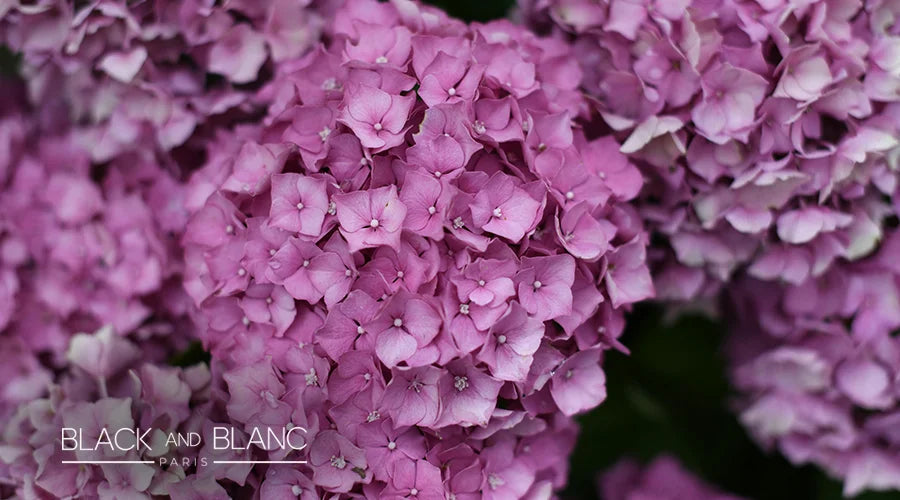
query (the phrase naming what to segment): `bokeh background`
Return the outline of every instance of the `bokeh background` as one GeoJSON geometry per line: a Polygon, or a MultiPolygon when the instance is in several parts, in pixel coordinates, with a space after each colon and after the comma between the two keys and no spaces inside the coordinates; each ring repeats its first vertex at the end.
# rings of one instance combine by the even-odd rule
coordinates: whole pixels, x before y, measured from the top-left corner
{"type": "MultiPolygon", "coordinates": [[[[726,331],[725,323],[699,314],[689,314],[676,318],[664,317],[660,307],[645,304],[632,312],[622,342],[632,351],[630,356],[611,351],[603,364],[607,374],[608,399],[599,408],[579,418],[582,430],[571,464],[570,484],[563,497],[567,499],[596,499],[596,473],[609,467],[624,455],[646,462],[660,454],[667,453],[679,458],[687,468],[726,491],[757,500],[837,500],[843,498],[841,485],[813,466],[794,467],[777,453],[761,450],[742,429],[730,408],[734,400],[725,375],[722,345],[726,331]]],[[[514,5],[515,0],[424,0],[455,16],[469,21],[485,21],[504,17],[514,5]]],[[[900,492],[861,494],[855,500],[900,500],[900,492]]]]}

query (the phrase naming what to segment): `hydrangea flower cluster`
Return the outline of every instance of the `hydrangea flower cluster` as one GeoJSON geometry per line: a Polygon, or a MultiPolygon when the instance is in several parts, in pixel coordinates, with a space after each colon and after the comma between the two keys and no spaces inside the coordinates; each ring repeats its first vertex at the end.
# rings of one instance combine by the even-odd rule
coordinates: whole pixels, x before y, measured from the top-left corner
{"type": "Polygon", "coordinates": [[[181,201],[183,189],[174,176],[159,166],[151,156],[136,154],[123,155],[102,166],[91,163],[90,158],[69,133],[49,135],[33,121],[12,114],[0,123],[5,132],[3,166],[0,181],[0,294],[0,347],[5,359],[14,360],[1,368],[7,375],[0,399],[0,415],[6,415],[12,406],[42,396],[52,372],[67,363],[64,356],[71,334],[108,325],[121,334],[132,333],[146,343],[147,359],[154,359],[153,349],[183,348],[190,341],[189,298],[181,288],[182,259],[177,234],[185,224],[187,213],[181,201]],[[187,332],[172,336],[175,330],[187,332]]]}
{"type": "Polygon", "coordinates": [[[900,232],[893,229],[876,255],[851,264],[837,265],[818,278],[811,278],[799,285],[779,286],[759,280],[746,280],[728,287],[736,313],[736,328],[731,340],[732,378],[741,395],[740,419],[762,445],[779,448],[793,463],[815,463],[844,480],[845,493],[852,496],[865,489],[900,489],[900,354],[900,267],[896,256],[900,255],[900,232]]]}
{"type": "Polygon", "coordinates": [[[108,0],[97,2],[74,2],[66,0],[42,0],[35,2],[11,2],[0,8],[0,41],[23,56],[21,72],[27,84],[28,99],[46,110],[55,110],[80,126],[76,137],[96,161],[103,162],[127,152],[155,147],[165,153],[184,145],[194,135],[205,136],[220,126],[242,120],[258,111],[253,99],[256,87],[269,76],[273,65],[302,55],[319,39],[323,15],[333,8],[335,2],[308,0],[287,0],[214,2],[202,0],[143,2],[108,0]]]}
{"type": "MultiPolygon", "coordinates": [[[[138,344],[113,332],[110,326],[93,333],[73,335],[66,354],[67,368],[55,381],[47,395],[22,403],[1,429],[3,442],[0,458],[7,467],[1,469],[5,481],[17,485],[12,493],[18,498],[123,498],[146,499],[159,495],[177,499],[200,498],[229,498],[226,491],[216,480],[231,479],[235,488],[242,468],[190,467],[189,475],[180,461],[162,469],[154,464],[159,457],[172,454],[174,446],[166,442],[166,433],[195,431],[207,436],[217,410],[215,402],[220,400],[208,367],[203,363],[184,369],[141,361],[148,358],[138,344]],[[124,429],[153,429],[149,435],[115,435],[118,449],[81,447],[86,440],[98,440],[102,431],[124,429]],[[62,428],[78,429],[79,444],[62,445],[60,434],[62,428]],[[151,463],[98,464],[104,460],[146,460],[151,463]],[[68,463],[64,461],[86,461],[94,464],[68,463]]],[[[195,459],[183,453],[209,454],[208,448],[179,449],[179,459],[195,459]]]]}
{"type": "Polygon", "coordinates": [[[687,499],[696,500],[740,500],[740,497],[721,493],[701,481],[688,471],[674,458],[667,456],[660,456],[644,467],[635,461],[628,459],[622,460],[600,476],[598,482],[600,498],[604,500],[677,500],[687,499]]]}
{"type": "MultiPolygon", "coordinates": [[[[164,491],[175,470],[162,482],[146,469],[62,467],[49,445],[58,434],[57,424],[69,411],[107,413],[120,424],[128,415],[162,425],[186,425],[188,400],[181,401],[184,383],[195,384],[199,368],[184,376],[164,363],[197,336],[188,315],[194,306],[183,288],[180,237],[187,220],[184,185],[185,172],[197,166],[196,154],[215,131],[252,118],[266,108],[251,101],[257,87],[269,77],[268,65],[304,54],[319,36],[320,14],[328,9],[301,2],[229,2],[225,7],[211,2],[10,2],[0,7],[0,42],[20,56],[17,78],[0,75],[0,255],[0,376],[0,427],[9,427],[0,456],[0,497],[140,497],[164,491]],[[78,332],[101,328],[110,352],[93,356],[123,356],[122,363],[103,375],[119,384],[99,392],[76,366],[91,370],[72,357],[78,332]],[[169,420],[144,407],[154,395],[149,390],[174,392],[158,396],[179,398],[169,420]],[[129,387],[125,363],[144,361],[129,387]],[[119,486],[140,480],[141,488],[118,490],[119,486]]],[[[209,491],[209,498],[229,497],[219,487],[206,480],[196,491],[209,491]]],[[[181,492],[193,494],[190,485],[181,492]]]]}
{"type": "Polygon", "coordinates": [[[593,139],[573,122],[589,110],[578,90],[582,75],[567,46],[504,21],[468,25],[412,2],[347,1],[327,28],[330,42],[302,58],[285,62],[259,94],[271,103],[262,127],[238,127],[208,146],[208,163],[193,176],[186,203],[195,212],[185,232],[187,289],[200,308],[204,346],[227,367],[228,415],[243,426],[301,425],[312,433],[308,465],[291,470],[269,469],[261,491],[325,492],[374,498],[543,498],[564,483],[565,457],[575,438],[570,416],[595,407],[605,398],[605,377],[600,365],[604,350],[617,347],[628,305],[653,295],[640,216],[626,203],[637,195],[643,179],[611,138],[593,139]]]}
{"type": "Polygon", "coordinates": [[[638,0],[521,0],[521,16],[539,30],[553,31],[570,41],[586,75],[582,88],[591,95],[611,132],[624,141],[621,148],[649,179],[639,204],[643,215],[671,248],[654,248],[655,278],[660,297],[682,299],[712,294],[736,270],[745,268],[752,277],[798,284],[823,273],[837,260],[856,260],[872,252],[883,235],[887,205],[882,198],[896,193],[900,126],[900,43],[900,8],[896,2],[847,0],[798,2],[750,0],[676,1],[638,0]]]}

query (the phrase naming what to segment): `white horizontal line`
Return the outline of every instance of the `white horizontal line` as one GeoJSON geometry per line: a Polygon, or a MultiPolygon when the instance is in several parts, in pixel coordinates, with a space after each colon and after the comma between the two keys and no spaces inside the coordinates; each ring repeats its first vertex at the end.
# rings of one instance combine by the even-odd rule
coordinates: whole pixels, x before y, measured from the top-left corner
{"type": "Polygon", "coordinates": [[[227,460],[214,460],[213,463],[216,464],[305,464],[308,462],[305,460],[299,460],[295,461],[285,460],[233,460],[235,461],[227,460]]]}
{"type": "Polygon", "coordinates": [[[84,460],[62,460],[62,464],[154,464],[154,461],[143,461],[121,460],[100,460],[96,461],[84,460]]]}

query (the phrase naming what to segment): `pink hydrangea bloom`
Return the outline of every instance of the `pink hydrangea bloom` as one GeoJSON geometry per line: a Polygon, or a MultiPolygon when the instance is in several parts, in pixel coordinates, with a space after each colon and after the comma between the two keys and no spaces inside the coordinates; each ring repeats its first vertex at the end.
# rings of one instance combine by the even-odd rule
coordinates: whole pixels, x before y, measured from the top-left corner
{"type": "Polygon", "coordinates": [[[900,326],[900,272],[895,259],[900,245],[900,235],[893,229],[876,254],[853,264],[836,264],[819,277],[803,279],[796,284],[780,285],[752,279],[739,280],[728,291],[735,312],[735,328],[730,340],[733,380],[741,395],[740,420],[763,446],[778,448],[792,463],[816,463],[834,476],[843,479],[845,493],[852,496],[866,489],[880,490],[900,488],[896,475],[900,465],[895,455],[900,446],[895,430],[899,407],[896,372],[900,366],[900,346],[896,333],[900,326]]]}
{"type": "Polygon", "coordinates": [[[547,495],[564,483],[560,460],[573,444],[571,416],[592,409],[605,399],[604,351],[618,345],[628,307],[654,294],[644,251],[648,238],[629,204],[644,182],[612,137],[594,138],[579,125],[592,119],[578,87],[581,75],[566,44],[538,37],[508,22],[468,25],[417,3],[352,0],[340,7],[323,29],[332,42],[303,57],[285,60],[256,100],[269,104],[268,112],[257,124],[225,133],[207,145],[206,161],[187,186],[192,216],[183,239],[188,269],[185,284],[200,311],[202,341],[226,370],[228,417],[242,424],[310,424],[309,464],[295,474],[262,478],[264,491],[374,498],[518,497],[547,495]]]}
{"type": "MultiPolygon", "coordinates": [[[[213,386],[218,383],[206,365],[200,364],[185,368],[166,366],[152,354],[153,345],[122,337],[112,337],[108,328],[92,334],[84,334],[73,338],[68,350],[72,364],[57,374],[56,380],[41,389],[49,392],[22,403],[3,422],[4,452],[1,459],[5,482],[15,487],[14,496],[24,498],[29,496],[102,498],[107,496],[141,498],[160,495],[173,495],[197,481],[216,480],[211,469],[193,466],[185,468],[179,478],[155,464],[159,456],[168,457],[172,451],[165,444],[167,432],[193,432],[221,415],[213,386]],[[115,436],[117,447],[93,446],[103,429],[110,433],[122,428],[152,430],[139,438],[132,434],[115,436]],[[64,450],[60,443],[60,431],[62,427],[80,429],[81,445],[74,450],[64,450]],[[65,464],[63,460],[128,460],[149,462],[129,464],[65,464]],[[137,362],[135,355],[143,351],[145,361],[137,362]]],[[[235,488],[247,478],[249,467],[232,476],[228,487],[235,488]]],[[[201,450],[186,447],[177,451],[193,461],[201,450]]],[[[227,496],[226,489],[217,484],[215,489],[227,496]]]]}
{"type": "MultiPolygon", "coordinates": [[[[836,261],[854,261],[872,252],[883,235],[884,216],[892,210],[885,197],[895,196],[898,184],[896,162],[900,76],[894,68],[896,30],[880,20],[896,17],[897,7],[881,1],[869,6],[859,2],[838,2],[840,7],[814,2],[803,10],[788,2],[699,1],[565,0],[519,0],[520,18],[538,31],[548,31],[571,44],[585,75],[581,82],[609,135],[648,181],[635,200],[641,216],[670,248],[659,245],[651,255],[661,298],[676,299],[711,298],[736,271],[748,266],[755,278],[796,282],[820,275],[836,261]]],[[[571,245],[575,252],[593,252],[601,243],[580,241],[575,230],[571,245]]],[[[563,235],[580,222],[561,219],[563,235]]]]}
{"type": "Polygon", "coordinates": [[[644,467],[630,459],[622,460],[601,475],[598,479],[599,492],[602,498],[609,500],[623,500],[635,498],[650,500],[673,500],[680,499],[713,500],[741,500],[737,496],[721,493],[696,477],[687,470],[674,458],[667,456],[660,456],[644,467]]]}

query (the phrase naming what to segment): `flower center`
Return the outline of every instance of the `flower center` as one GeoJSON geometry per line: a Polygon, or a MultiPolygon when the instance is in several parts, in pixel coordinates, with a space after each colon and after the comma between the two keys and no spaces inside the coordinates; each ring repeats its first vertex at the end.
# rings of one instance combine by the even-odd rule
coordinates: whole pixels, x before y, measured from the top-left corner
{"type": "Polygon", "coordinates": [[[377,420],[380,419],[380,414],[378,411],[374,410],[368,414],[366,418],[367,422],[372,422],[377,420]]]}
{"type": "Polygon", "coordinates": [[[460,304],[459,308],[459,312],[462,314],[467,315],[469,314],[469,304],[460,304]]]}
{"type": "Polygon", "coordinates": [[[498,207],[494,209],[492,213],[494,217],[498,218],[502,217],[502,212],[500,207],[498,207]]]}
{"type": "Polygon", "coordinates": [[[454,380],[454,386],[460,393],[464,390],[469,386],[468,382],[467,377],[463,376],[456,376],[454,380]]]}
{"type": "Polygon", "coordinates": [[[228,234],[233,234],[234,232],[234,226],[229,224],[229,225],[226,226],[225,231],[228,234]]]}
{"type": "Polygon", "coordinates": [[[330,460],[330,464],[334,467],[341,470],[345,468],[346,466],[346,460],[341,455],[340,457],[336,456],[332,456],[330,460]]]}
{"type": "Polygon", "coordinates": [[[298,202],[296,206],[296,207],[298,210],[302,210],[304,208],[304,204],[302,202],[298,202]]]}
{"type": "Polygon", "coordinates": [[[477,282],[479,287],[480,285],[481,287],[485,286],[486,283],[485,280],[481,279],[477,282]]]}
{"type": "Polygon", "coordinates": [[[357,328],[357,332],[360,336],[361,335],[365,333],[365,328],[364,330],[363,326],[359,325],[357,328]]]}
{"type": "Polygon", "coordinates": [[[566,199],[571,200],[575,197],[574,192],[570,190],[571,191],[567,191],[565,194],[566,199]]]}
{"type": "Polygon", "coordinates": [[[379,131],[380,131],[383,129],[383,125],[379,122],[373,125],[374,130],[379,131]]]}
{"type": "Polygon", "coordinates": [[[325,126],[318,134],[323,142],[326,142],[329,135],[330,135],[331,131],[330,127],[325,126]]]}
{"type": "Polygon", "coordinates": [[[455,96],[457,92],[455,88],[456,87],[450,87],[447,92],[451,96],[455,96]]]}
{"type": "Polygon", "coordinates": [[[504,485],[505,481],[502,478],[495,474],[490,474],[488,477],[488,484],[491,490],[496,490],[500,486],[504,485]]]}
{"type": "Polygon", "coordinates": [[[536,289],[540,289],[543,285],[540,280],[536,280],[535,282],[534,280],[533,287],[536,289]]]}
{"type": "Polygon", "coordinates": [[[453,225],[455,229],[460,229],[464,227],[464,223],[461,217],[456,217],[453,221],[453,225]]]}
{"type": "Polygon", "coordinates": [[[305,376],[306,386],[318,385],[318,378],[316,372],[314,368],[310,368],[309,372],[305,376]]]}
{"type": "Polygon", "coordinates": [[[387,446],[388,450],[392,450],[396,449],[397,445],[394,441],[390,441],[387,446]]]}
{"type": "Polygon", "coordinates": [[[269,407],[274,409],[278,407],[277,400],[272,392],[268,390],[260,391],[260,398],[264,400],[269,407]]]}
{"type": "Polygon", "coordinates": [[[380,223],[378,220],[378,219],[373,218],[370,222],[370,226],[373,228],[377,228],[378,227],[380,223]]]}
{"type": "Polygon", "coordinates": [[[298,485],[293,485],[291,489],[292,494],[296,496],[297,496],[301,495],[302,491],[302,488],[298,485]]]}
{"type": "Polygon", "coordinates": [[[436,207],[434,206],[430,206],[428,209],[428,213],[432,215],[436,213],[436,207]]]}
{"type": "Polygon", "coordinates": [[[379,64],[384,64],[388,62],[388,59],[384,56],[378,56],[380,57],[376,58],[375,62],[379,64]]]}
{"type": "Polygon", "coordinates": [[[507,337],[504,335],[502,334],[497,337],[497,342],[500,344],[505,344],[507,340],[507,337]]]}

